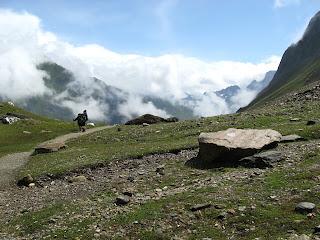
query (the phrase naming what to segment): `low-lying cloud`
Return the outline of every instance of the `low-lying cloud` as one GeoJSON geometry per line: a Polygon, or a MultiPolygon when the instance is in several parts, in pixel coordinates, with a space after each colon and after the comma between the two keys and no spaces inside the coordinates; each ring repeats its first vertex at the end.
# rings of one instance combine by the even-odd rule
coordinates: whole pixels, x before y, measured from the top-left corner
{"type": "MultiPolygon", "coordinates": [[[[128,103],[121,105],[119,111],[129,118],[135,114],[152,113],[164,116],[169,116],[163,110],[159,110],[151,103],[145,103],[138,95],[153,95],[174,102],[181,102],[188,94],[196,96],[201,95],[205,92],[213,92],[234,84],[244,87],[254,79],[261,80],[267,71],[277,69],[280,59],[277,55],[266,59],[257,64],[245,62],[224,61],[208,62],[196,58],[175,54],[171,54],[155,57],[127,54],[119,54],[96,44],[91,44],[79,46],[63,41],[53,33],[45,31],[41,25],[41,21],[37,16],[24,12],[16,12],[2,9],[0,13],[0,96],[13,100],[17,100],[37,95],[50,94],[50,90],[45,85],[43,79],[45,73],[37,69],[38,64],[45,61],[52,61],[70,70],[75,76],[76,80],[88,89],[92,89],[92,76],[100,79],[109,85],[117,87],[131,93],[128,103]]],[[[231,111],[224,101],[214,94],[208,94],[194,106],[194,111],[199,115],[206,116],[227,113],[231,111]]],[[[80,99],[61,103],[65,106],[72,108],[75,113],[84,108],[90,108],[96,119],[102,119],[107,116],[108,106],[101,107],[101,103],[92,99],[80,99]]],[[[247,96],[241,96],[241,100],[235,102],[239,107],[251,101],[247,96]]]]}

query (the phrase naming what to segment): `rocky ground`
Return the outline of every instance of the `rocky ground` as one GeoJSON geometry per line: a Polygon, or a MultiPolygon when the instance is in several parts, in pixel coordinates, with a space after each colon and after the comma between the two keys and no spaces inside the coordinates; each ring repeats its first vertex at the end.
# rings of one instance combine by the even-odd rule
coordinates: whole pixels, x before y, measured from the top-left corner
{"type": "MultiPolygon", "coordinates": [[[[44,177],[37,182],[36,186],[19,188],[15,187],[0,192],[1,223],[9,229],[15,228],[17,232],[22,231],[24,234],[16,239],[30,239],[63,238],[63,230],[70,225],[70,219],[78,223],[85,223],[78,234],[71,233],[76,239],[100,238],[105,239],[114,238],[125,239],[128,233],[133,234],[131,238],[135,239],[135,232],[142,229],[153,231],[160,237],[168,232],[169,238],[182,239],[190,238],[194,234],[192,226],[202,221],[201,216],[203,210],[196,210],[203,208],[216,208],[220,213],[214,217],[215,223],[212,227],[220,230],[225,239],[238,239],[244,229],[230,231],[224,224],[224,219],[229,215],[234,217],[243,215],[249,207],[251,212],[262,203],[258,193],[252,200],[252,206],[244,206],[233,200],[244,196],[236,194],[235,187],[239,185],[253,186],[258,182],[263,181],[265,176],[282,169],[295,171],[307,153],[313,152],[319,148],[320,141],[311,141],[298,143],[282,144],[277,149],[285,154],[285,161],[274,168],[265,170],[240,168],[236,169],[197,170],[186,167],[185,162],[189,159],[196,156],[198,150],[188,150],[175,154],[165,154],[148,156],[140,159],[133,159],[114,162],[104,167],[92,169],[84,169],[79,172],[69,173],[58,179],[51,179],[50,176],[44,177]],[[135,220],[125,225],[106,224],[114,221],[118,217],[135,212],[139,207],[154,202],[160,202],[165,200],[167,219],[149,221],[147,217],[141,221],[135,220]],[[47,227],[28,234],[23,223],[15,223],[15,219],[36,212],[41,212],[49,206],[67,208],[69,211],[60,211],[38,220],[46,222],[47,227]],[[214,192],[205,192],[210,197],[203,201],[189,203],[182,207],[176,200],[169,201],[172,197],[201,192],[208,188],[215,189],[214,192]],[[179,228],[178,232],[172,232],[171,228],[179,228]],[[191,210],[193,204],[196,211],[191,210]],[[230,198],[234,198],[230,205],[230,198]]],[[[277,205],[287,201],[297,193],[288,191],[274,196],[269,196],[277,205]]],[[[320,189],[320,183],[315,185],[311,191],[320,189]]],[[[38,223],[26,223],[30,227],[35,227],[38,223]]],[[[65,238],[69,237],[70,231],[65,230],[65,238]]],[[[293,229],[287,236],[294,234],[295,230],[293,229]]],[[[8,235],[5,233],[1,233],[0,238],[8,235]]],[[[253,224],[249,230],[258,227],[253,224]]],[[[311,168],[320,168],[317,164],[311,168]]]]}

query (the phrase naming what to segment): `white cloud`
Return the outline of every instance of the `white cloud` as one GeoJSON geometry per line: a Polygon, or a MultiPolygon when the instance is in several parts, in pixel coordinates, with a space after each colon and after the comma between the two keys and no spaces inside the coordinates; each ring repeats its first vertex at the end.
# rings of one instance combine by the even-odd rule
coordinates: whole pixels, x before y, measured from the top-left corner
{"type": "Polygon", "coordinates": [[[281,8],[291,5],[298,5],[303,1],[301,0],[275,0],[274,3],[274,7],[277,8],[281,8]]]}
{"type": "MultiPolygon", "coordinates": [[[[93,88],[91,76],[97,77],[106,83],[133,93],[135,97],[131,97],[127,106],[122,105],[120,111],[128,117],[135,113],[145,113],[150,112],[165,116],[164,112],[155,108],[152,104],[145,104],[141,99],[137,99],[137,94],[154,95],[172,101],[180,101],[188,94],[197,95],[218,90],[234,84],[244,86],[254,79],[261,80],[267,71],[277,69],[280,59],[277,55],[256,63],[228,61],[207,62],[196,58],[173,54],[154,57],[148,57],[140,55],[119,54],[96,44],[77,46],[61,40],[53,33],[42,30],[40,18],[26,13],[18,13],[6,10],[0,10],[0,95],[8,98],[17,99],[47,93],[48,89],[44,85],[42,78],[44,73],[36,69],[36,65],[46,60],[52,61],[72,71],[75,75],[78,82],[87,87],[89,93],[93,88]]],[[[195,107],[195,111],[201,115],[212,115],[229,112],[224,103],[213,95],[204,98],[204,102],[195,107]]],[[[94,108],[94,115],[98,118],[109,115],[104,112],[107,108],[94,100],[86,98],[72,102],[63,102],[64,106],[72,107],[76,111],[83,108],[94,108]]]]}

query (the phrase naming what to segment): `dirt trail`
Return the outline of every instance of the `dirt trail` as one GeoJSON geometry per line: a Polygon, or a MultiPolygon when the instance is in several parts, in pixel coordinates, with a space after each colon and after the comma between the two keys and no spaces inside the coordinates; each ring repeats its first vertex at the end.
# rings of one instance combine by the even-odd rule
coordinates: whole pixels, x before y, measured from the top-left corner
{"type": "MultiPolygon", "coordinates": [[[[32,153],[32,151],[30,152],[24,152],[11,154],[4,156],[0,158],[0,190],[4,188],[6,188],[15,180],[14,177],[17,170],[25,164],[32,153]]],[[[102,127],[98,127],[89,129],[85,132],[70,133],[65,135],[59,136],[51,140],[47,141],[41,144],[50,143],[56,143],[65,142],[69,140],[77,138],[81,136],[89,134],[106,129],[112,127],[110,126],[104,126],[102,127]]]]}

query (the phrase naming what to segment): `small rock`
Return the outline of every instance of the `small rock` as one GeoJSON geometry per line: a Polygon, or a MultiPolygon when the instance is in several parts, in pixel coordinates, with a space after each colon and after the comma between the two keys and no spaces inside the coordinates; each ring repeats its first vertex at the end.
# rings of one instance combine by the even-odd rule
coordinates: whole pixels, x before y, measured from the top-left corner
{"type": "Polygon", "coordinates": [[[308,120],[306,125],[315,125],[316,123],[316,121],[314,120],[308,120]]]}
{"type": "Polygon", "coordinates": [[[160,174],[161,175],[165,175],[164,169],[165,171],[164,166],[165,165],[160,165],[162,166],[158,166],[156,169],[156,173],[160,174]]]}
{"type": "Polygon", "coordinates": [[[280,141],[280,142],[285,143],[290,142],[301,141],[305,140],[304,138],[298,135],[294,134],[293,135],[289,135],[283,136],[282,137],[280,141]]]}
{"type": "Polygon", "coordinates": [[[130,176],[126,179],[129,180],[127,181],[134,182],[134,177],[130,176]]]}
{"type": "Polygon", "coordinates": [[[238,206],[238,210],[241,212],[244,212],[246,210],[246,206],[241,206],[239,208],[238,206]]]}
{"type": "Polygon", "coordinates": [[[123,195],[130,197],[134,196],[132,195],[134,194],[130,191],[125,191],[124,190],[123,195]]]}
{"type": "Polygon", "coordinates": [[[80,176],[75,176],[70,178],[69,181],[71,183],[79,182],[83,182],[87,181],[87,180],[86,176],[82,175],[78,175],[80,176]]]}
{"type": "Polygon", "coordinates": [[[302,119],[298,118],[293,118],[289,120],[292,122],[300,121],[302,119]]]}
{"type": "Polygon", "coordinates": [[[235,215],[236,213],[237,212],[233,209],[228,209],[227,212],[228,214],[235,215]]]}
{"type": "Polygon", "coordinates": [[[313,203],[307,202],[301,202],[297,204],[295,208],[295,211],[303,214],[306,213],[310,213],[314,211],[316,207],[317,206],[313,203]]]}
{"type": "Polygon", "coordinates": [[[19,180],[17,184],[19,186],[29,186],[30,183],[34,183],[34,180],[30,174],[28,174],[28,175],[19,180]]]}
{"type": "Polygon", "coordinates": [[[310,237],[304,234],[300,235],[294,234],[290,236],[289,239],[290,240],[310,240],[310,237]]]}
{"type": "Polygon", "coordinates": [[[221,212],[217,217],[217,219],[221,220],[225,220],[227,217],[228,213],[226,212],[221,212]]]}
{"type": "Polygon", "coordinates": [[[31,183],[27,186],[31,188],[35,187],[35,183],[31,183]]]}
{"type": "Polygon", "coordinates": [[[28,135],[32,133],[28,131],[23,131],[24,134],[28,134],[28,135]]]}
{"type": "Polygon", "coordinates": [[[197,204],[191,207],[190,210],[194,212],[195,211],[203,210],[204,209],[209,208],[213,205],[210,203],[205,203],[203,204],[197,204]]]}
{"type": "Polygon", "coordinates": [[[130,201],[130,197],[128,196],[122,195],[124,196],[120,196],[116,198],[115,203],[116,205],[121,206],[127,205],[130,201]]]}
{"type": "Polygon", "coordinates": [[[151,125],[147,123],[143,123],[142,126],[145,127],[149,126],[151,125]]]}
{"type": "Polygon", "coordinates": [[[41,133],[51,133],[53,131],[47,130],[41,130],[40,134],[41,133]]]}
{"type": "Polygon", "coordinates": [[[320,225],[319,225],[314,228],[314,232],[315,234],[319,234],[320,232],[320,225]]]}

